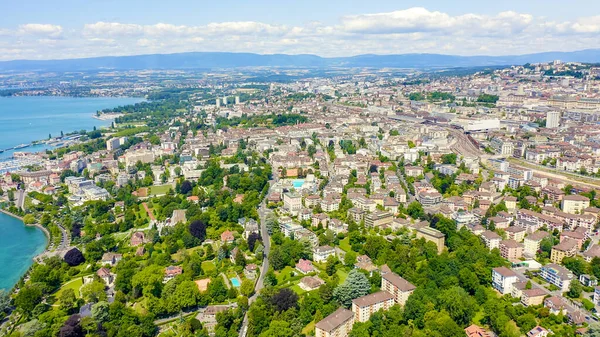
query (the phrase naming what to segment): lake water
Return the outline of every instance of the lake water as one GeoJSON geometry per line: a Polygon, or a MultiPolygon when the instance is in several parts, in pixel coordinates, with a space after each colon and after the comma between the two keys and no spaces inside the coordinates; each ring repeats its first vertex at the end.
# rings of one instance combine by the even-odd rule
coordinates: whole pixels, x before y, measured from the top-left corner
{"type": "MultiPolygon", "coordinates": [[[[49,134],[53,136],[59,136],[61,132],[67,133],[84,129],[89,131],[96,127],[109,126],[112,121],[104,121],[93,118],[95,111],[144,101],[140,98],[84,98],[36,96],[37,97],[0,97],[0,149],[6,149],[22,144],[27,144],[33,141],[47,139],[49,134]]],[[[32,151],[36,152],[44,150],[43,146],[35,148],[25,148],[17,151],[32,151]]],[[[12,152],[0,153],[0,158],[5,158],[10,156],[12,152]]]]}
{"type": "Polygon", "coordinates": [[[38,228],[25,226],[21,221],[17,219],[0,212],[0,272],[0,289],[11,289],[33,263],[33,257],[43,252],[47,243],[46,235],[38,228]]]}

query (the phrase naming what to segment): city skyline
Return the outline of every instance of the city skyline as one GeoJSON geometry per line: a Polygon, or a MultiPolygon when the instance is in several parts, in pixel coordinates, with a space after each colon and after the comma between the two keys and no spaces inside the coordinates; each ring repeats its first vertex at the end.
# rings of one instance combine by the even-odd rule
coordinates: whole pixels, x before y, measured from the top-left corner
{"type": "Polygon", "coordinates": [[[249,4],[237,4],[227,1],[217,4],[200,4],[184,1],[170,3],[146,2],[144,6],[137,0],[122,4],[113,1],[81,4],[64,1],[48,4],[34,0],[25,4],[13,3],[6,7],[6,14],[0,27],[0,60],[29,59],[55,59],[201,51],[247,52],[265,54],[313,54],[327,57],[366,54],[434,53],[458,55],[509,55],[551,51],[572,51],[600,47],[600,5],[574,1],[569,8],[560,8],[557,2],[526,2],[506,1],[501,4],[479,4],[473,1],[463,1],[450,5],[440,1],[405,1],[399,4],[386,1],[364,4],[333,1],[322,4],[310,1],[283,6],[270,1],[260,1],[249,4]]]}

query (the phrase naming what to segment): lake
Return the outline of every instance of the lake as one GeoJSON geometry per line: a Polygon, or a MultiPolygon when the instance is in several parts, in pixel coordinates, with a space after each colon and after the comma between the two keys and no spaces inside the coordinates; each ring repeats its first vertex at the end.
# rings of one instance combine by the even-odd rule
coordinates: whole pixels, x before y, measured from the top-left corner
{"type": "MultiPolygon", "coordinates": [[[[85,98],[38,96],[31,97],[0,97],[0,149],[6,149],[22,144],[27,144],[33,141],[47,139],[49,135],[59,136],[61,132],[67,133],[84,129],[89,131],[95,127],[99,128],[110,125],[112,121],[104,121],[93,118],[96,111],[144,101],[140,98],[117,97],[85,98]]],[[[41,151],[46,148],[41,146],[36,148],[26,148],[17,151],[41,151]]],[[[0,158],[5,158],[11,156],[12,151],[0,154],[0,158]]]]}
{"type": "Polygon", "coordinates": [[[0,269],[2,273],[0,277],[0,289],[4,289],[9,290],[16,284],[21,277],[33,263],[33,257],[43,252],[47,243],[47,239],[44,233],[38,228],[25,226],[22,221],[0,212],[0,269]]]}

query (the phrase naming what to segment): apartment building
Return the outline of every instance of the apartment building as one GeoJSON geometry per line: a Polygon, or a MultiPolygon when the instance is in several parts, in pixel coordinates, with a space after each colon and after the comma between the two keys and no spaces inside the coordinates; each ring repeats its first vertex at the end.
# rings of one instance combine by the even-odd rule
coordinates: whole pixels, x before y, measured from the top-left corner
{"type": "Polygon", "coordinates": [[[380,310],[387,310],[395,304],[395,299],[393,295],[385,291],[379,291],[379,292],[357,298],[352,301],[352,310],[354,313],[354,318],[355,322],[364,322],[368,321],[372,314],[380,310]]]}
{"type": "Polygon", "coordinates": [[[500,253],[502,257],[510,261],[514,261],[520,259],[523,254],[523,245],[514,240],[502,240],[499,244],[500,253]]]}
{"type": "Polygon", "coordinates": [[[392,272],[382,275],[382,280],[381,289],[393,295],[396,303],[404,306],[408,298],[416,288],[415,286],[403,278],[396,274],[392,272]]]}
{"type": "Polygon", "coordinates": [[[529,235],[525,237],[523,241],[524,245],[524,254],[531,257],[535,256],[537,252],[540,248],[540,244],[542,240],[546,237],[550,235],[550,233],[543,231],[539,231],[529,235]]]}
{"type": "Polygon", "coordinates": [[[562,291],[568,291],[571,282],[574,278],[573,273],[567,269],[555,263],[552,263],[545,266],[540,269],[540,275],[543,279],[559,288],[562,291]]]}
{"type": "Polygon", "coordinates": [[[500,241],[502,240],[501,236],[496,233],[492,231],[486,230],[488,231],[485,231],[480,235],[483,240],[485,245],[491,250],[495,248],[499,248],[500,241]]]}
{"type": "Polygon", "coordinates": [[[351,330],[354,323],[354,313],[351,311],[344,308],[340,308],[334,312],[320,321],[315,325],[315,337],[344,337],[348,336],[351,330]]]}
{"type": "Polygon", "coordinates": [[[503,295],[510,294],[513,288],[513,284],[518,281],[518,277],[516,273],[510,269],[506,267],[497,267],[492,270],[492,284],[493,288],[499,291],[503,295]]]}
{"type": "Polygon", "coordinates": [[[575,256],[578,250],[578,246],[577,241],[569,239],[565,239],[557,245],[552,248],[551,253],[550,260],[554,263],[561,263],[564,257],[571,257],[575,256]]]}
{"type": "Polygon", "coordinates": [[[561,208],[563,212],[572,214],[583,213],[583,210],[589,207],[590,203],[589,198],[579,195],[567,195],[562,198],[561,204],[561,208]]]}

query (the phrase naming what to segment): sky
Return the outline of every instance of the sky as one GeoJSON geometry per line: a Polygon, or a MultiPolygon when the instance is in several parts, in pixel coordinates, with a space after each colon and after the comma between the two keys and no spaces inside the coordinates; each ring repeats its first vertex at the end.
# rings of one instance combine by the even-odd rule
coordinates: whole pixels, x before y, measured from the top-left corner
{"type": "Polygon", "coordinates": [[[358,1],[352,0],[219,0],[215,1],[195,0],[32,0],[18,1],[0,0],[0,60],[31,59],[58,59],[199,51],[214,51],[299,54],[313,54],[328,57],[376,54],[433,53],[460,55],[511,55],[550,51],[569,51],[600,48],[600,1],[512,0],[493,1],[485,0],[358,1]]]}

